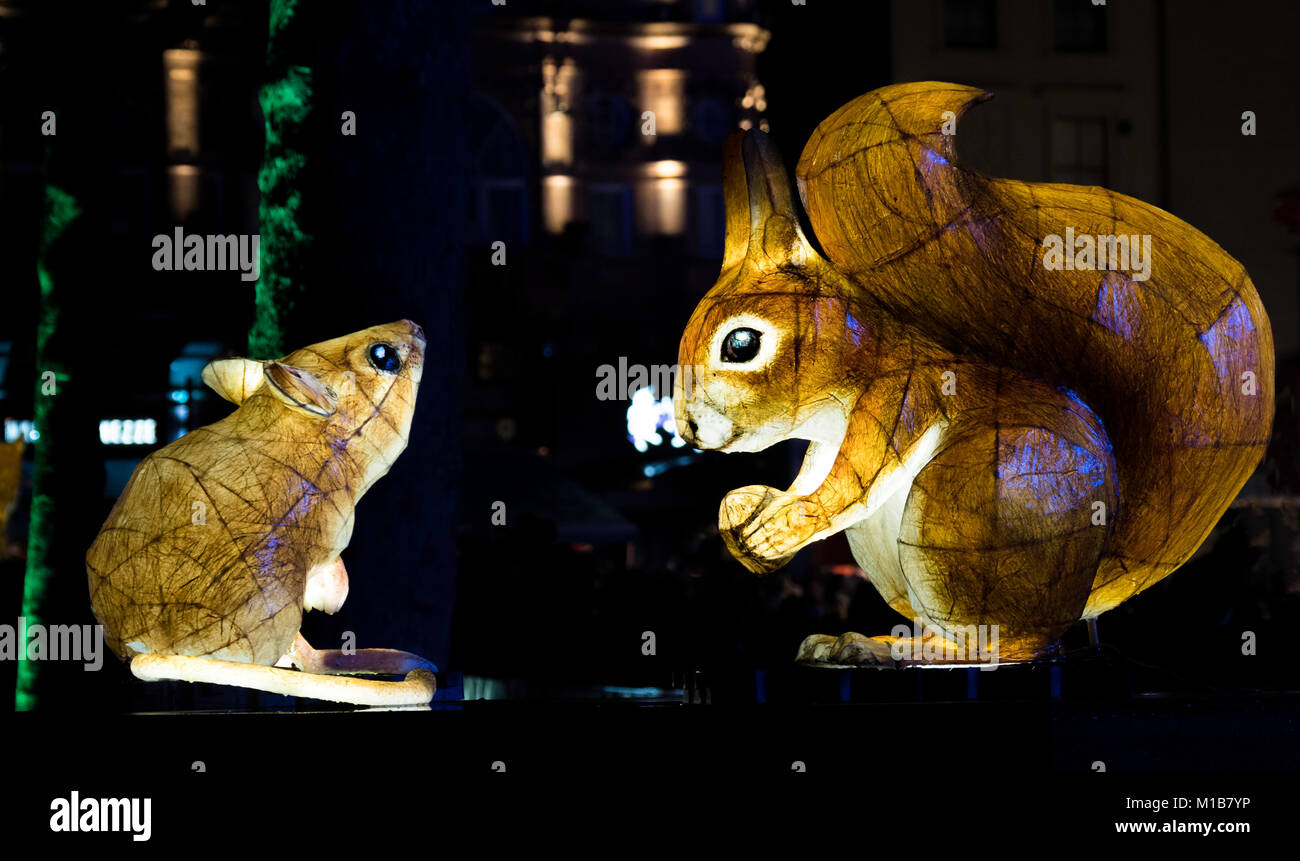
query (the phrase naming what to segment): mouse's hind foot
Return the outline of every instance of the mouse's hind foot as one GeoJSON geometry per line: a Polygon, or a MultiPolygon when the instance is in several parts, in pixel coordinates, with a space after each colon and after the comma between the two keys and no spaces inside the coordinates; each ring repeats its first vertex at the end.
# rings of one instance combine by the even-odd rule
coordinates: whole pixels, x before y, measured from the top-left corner
{"type": "Polygon", "coordinates": [[[350,650],[314,649],[299,632],[291,649],[276,665],[282,667],[293,667],[308,672],[335,675],[404,675],[415,670],[424,670],[436,674],[438,668],[431,662],[417,655],[399,650],[371,648],[350,650]]]}

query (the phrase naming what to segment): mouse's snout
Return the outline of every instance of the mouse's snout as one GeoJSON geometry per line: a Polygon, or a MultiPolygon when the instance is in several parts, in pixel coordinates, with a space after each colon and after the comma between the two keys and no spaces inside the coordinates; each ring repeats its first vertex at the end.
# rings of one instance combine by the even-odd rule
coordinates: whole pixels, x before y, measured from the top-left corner
{"type": "Polygon", "coordinates": [[[427,343],[427,339],[424,331],[422,327],[409,319],[404,321],[410,328],[412,336],[419,340],[422,343],[427,343]]]}

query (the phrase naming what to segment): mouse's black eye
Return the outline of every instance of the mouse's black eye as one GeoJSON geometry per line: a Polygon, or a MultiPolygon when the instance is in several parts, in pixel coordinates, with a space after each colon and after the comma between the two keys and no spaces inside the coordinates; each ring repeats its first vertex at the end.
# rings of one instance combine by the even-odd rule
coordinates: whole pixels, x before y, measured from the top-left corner
{"type": "Polygon", "coordinates": [[[401,358],[396,348],[386,343],[375,343],[368,348],[368,358],[370,362],[377,370],[387,373],[397,373],[401,366],[401,358]]]}
{"type": "Polygon", "coordinates": [[[750,361],[758,354],[760,346],[760,333],[752,328],[742,328],[731,331],[725,338],[722,344],[721,355],[722,361],[728,363],[742,363],[750,361]]]}

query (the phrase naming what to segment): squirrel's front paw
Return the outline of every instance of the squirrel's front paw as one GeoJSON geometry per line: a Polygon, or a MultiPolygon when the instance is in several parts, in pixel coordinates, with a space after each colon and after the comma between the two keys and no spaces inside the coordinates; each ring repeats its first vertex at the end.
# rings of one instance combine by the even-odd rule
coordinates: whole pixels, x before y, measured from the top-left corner
{"type": "Polygon", "coordinates": [[[869,637],[852,632],[837,637],[829,635],[809,635],[801,644],[796,658],[797,662],[837,666],[883,666],[896,664],[897,659],[892,650],[893,637],[869,637]]]}
{"type": "Polygon", "coordinates": [[[816,502],[768,487],[755,485],[733,490],[723,499],[719,517],[720,530],[728,550],[748,569],[756,573],[767,573],[782,567],[819,530],[822,520],[816,502]]]}

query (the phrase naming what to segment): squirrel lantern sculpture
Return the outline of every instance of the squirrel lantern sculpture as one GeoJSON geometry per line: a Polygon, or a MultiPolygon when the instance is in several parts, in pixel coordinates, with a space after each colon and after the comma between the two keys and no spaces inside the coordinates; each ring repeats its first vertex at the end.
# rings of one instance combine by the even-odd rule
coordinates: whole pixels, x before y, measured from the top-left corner
{"type": "Polygon", "coordinates": [[[792,437],[810,441],[800,472],[789,490],[752,486],[731,491],[722,501],[718,524],[729,551],[754,573],[771,572],[808,544],[844,530],[856,560],[888,604],[909,619],[921,636],[814,635],[800,644],[799,660],[837,665],[911,662],[972,663],[966,631],[994,629],[998,661],[1030,660],[1045,653],[1073,623],[1107,611],[1179,568],[1201,544],[1263,456],[1274,410],[1272,334],[1260,300],[1243,267],[1203,234],[1159,208],[1103,188],[989,178],[959,165],[947,124],[989,94],[967,86],[929,82],[888,86],[852,100],[817,127],[797,164],[798,191],[821,253],[801,228],[782,162],[766,135],[753,131],[729,139],[724,158],[725,256],[720,277],[690,317],[680,344],[675,400],[678,431],[697,448],[753,452],[792,437]]]}
{"type": "Polygon", "coordinates": [[[364,705],[415,705],[430,702],[437,686],[432,664],[412,654],[389,649],[315,650],[299,632],[304,610],[337,611],[348,594],[348,579],[340,554],[351,538],[356,501],[386,472],[406,446],[423,365],[425,337],[421,327],[406,320],[305,347],[273,362],[222,358],[203,368],[203,382],[238,407],[224,419],[191,432],[146,457],[136,469],[86,557],[92,606],[111,649],[130,664],[132,674],[147,681],[167,679],[241,686],[269,692],[364,705]],[[347,677],[356,674],[404,674],[402,682],[347,677]]]}

